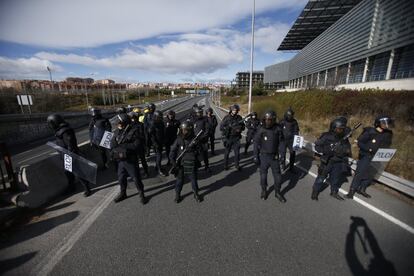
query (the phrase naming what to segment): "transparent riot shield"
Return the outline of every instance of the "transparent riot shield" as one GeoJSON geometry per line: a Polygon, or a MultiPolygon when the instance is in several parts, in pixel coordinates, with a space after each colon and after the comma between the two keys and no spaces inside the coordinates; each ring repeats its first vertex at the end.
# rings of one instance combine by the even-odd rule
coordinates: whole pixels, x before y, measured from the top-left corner
{"type": "Polygon", "coordinates": [[[111,125],[111,129],[114,130],[116,129],[119,122],[119,120],[118,115],[117,115],[113,116],[113,117],[109,119],[109,121],[111,125]]]}
{"type": "Polygon", "coordinates": [[[396,153],[396,149],[387,149],[382,148],[378,149],[370,163],[370,167],[368,171],[371,173],[370,177],[377,179],[382,176],[383,173],[388,164],[396,153]]]}
{"type": "Polygon", "coordinates": [[[67,171],[71,172],[79,178],[86,180],[91,183],[96,184],[97,171],[98,167],[96,164],[75,153],[71,152],[64,148],[59,146],[52,142],[47,142],[47,145],[53,148],[61,154],[62,158],[61,157],[63,168],[67,171]]]}

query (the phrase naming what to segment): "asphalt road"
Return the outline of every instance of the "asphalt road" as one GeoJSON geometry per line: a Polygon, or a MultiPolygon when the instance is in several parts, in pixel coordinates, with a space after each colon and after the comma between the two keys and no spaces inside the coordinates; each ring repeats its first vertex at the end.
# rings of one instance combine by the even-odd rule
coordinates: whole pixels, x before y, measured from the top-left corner
{"type": "MultiPolygon", "coordinates": [[[[215,274],[236,275],[412,275],[414,248],[414,208],[411,203],[375,187],[368,189],[374,198],[339,201],[330,197],[328,189],[321,194],[318,203],[309,199],[316,169],[314,162],[306,152],[299,153],[297,166],[303,169],[294,174],[286,172],[283,177],[282,192],[287,200],[285,204],[278,202],[271,193],[266,201],[260,200],[259,176],[257,168],[251,161],[251,152],[242,159],[243,170],[239,173],[232,168],[228,171],[223,171],[223,149],[221,141],[216,141],[218,155],[211,157],[210,161],[213,172],[209,174],[200,169],[199,184],[204,200],[199,204],[193,199],[189,182],[183,188],[184,199],[179,205],[174,202],[174,177],[155,177],[144,180],[146,194],[150,199],[147,205],[141,206],[133,184],[128,189],[129,199],[117,204],[111,203],[119,188],[112,182],[95,189],[95,193],[89,198],[82,198],[80,194],[61,199],[38,213],[36,217],[2,235],[0,251],[0,269],[9,275],[209,275],[215,274]]],[[[191,108],[192,104],[201,99],[192,99],[185,104],[182,110],[191,108]]],[[[269,175],[269,185],[273,181],[269,175]]],[[[347,183],[342,188],[347,191],[347,183]]]]}

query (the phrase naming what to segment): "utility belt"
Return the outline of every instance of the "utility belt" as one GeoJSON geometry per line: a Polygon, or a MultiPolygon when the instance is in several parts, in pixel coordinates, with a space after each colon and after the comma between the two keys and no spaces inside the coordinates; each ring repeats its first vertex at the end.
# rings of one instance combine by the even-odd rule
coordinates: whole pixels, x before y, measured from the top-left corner
{"type": "Polygon", "coordinates": [[[114,159],[116,161],[123,161],[127,160],[130,156],[131,155],[130,151],[126,149],[121,147],[117,147],[112,150],[111,155],[112,159],[114,159]]]}

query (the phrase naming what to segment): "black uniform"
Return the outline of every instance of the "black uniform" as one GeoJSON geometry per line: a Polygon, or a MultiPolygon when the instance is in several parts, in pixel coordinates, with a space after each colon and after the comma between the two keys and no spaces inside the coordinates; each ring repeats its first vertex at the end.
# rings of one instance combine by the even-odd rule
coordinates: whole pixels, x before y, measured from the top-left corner
{"type": "Polygon", "coordinates": [[[138,140],[137,154],[138,156],[137,165],[139,162],[140,161],[144,171],[145,175],[149,176],[148,175],[148,166],[145,155],[146,140],[145,137],[144,124],[138,121],[135,121],[131,123],[132,128],[136,129],[137,134],[136,136],[139,141],[138,140]]]}
{"type": "MultiPolygon", "coordinates": [[[[65,123],[60,124],[59,128],[55,129],[56,144],[67,150],[76,154],[79,154],[79,149],[77,145],[77,141],[75,133],[73,129],[65,122],[65,123]]],[[[76,189],[75,180],[75,175],[70,172],[65,170],[65,174],[68,180],[68,191],[71,192],[76,189]]],[[[84,195],[89,196],[91,192],[90,191],[89,183],[83,179],[79,179],[85,190],[84,195]]]]}
{"type": "Polygon", "coordinates": [[[162,153],[165,140],[165,126],[163,121],[159,121],[153,121],[149,130],[149,133],[151,141],[152,141],[156,156],[156,171],[160,174],[162,174],[161,165],[162,157],[162,153]]]}
{"type": "Polygon", "coordinates": [[[168,166],[171,162],[170,155],[170,151],[171,147],[175,140],[176,140],[180,123],[181,122],[176,119],[171,119],[167,117],[165,120],[165,145],[166,153],[168,160],[168,166]]]}
{"type": "Polygon", "coordinates": [[[351,188],[354,192],[358,192],[362,194],[367,197],[370,197],[365,191],[372,181],[376,173],[375,168],[371,166],[371,161],[375,154],[379,148],[390,148],[392,141],[392,136],[393,134],[391,130],[385,129],[381,132],[377,131],[374,127],[368,127],[363,130],[362,134],[358,137],[358,145],[360,149],[359,154],[359,159],[357,163],[357,168],[353,180],[351,184],[351,188]]]}
{"type": "Polygon", "coordinates": [[[267,181],[267,177],[268,169],[271,168],[274,180],[275,195],[280,201],[285,202],[284,198],[280,195],[281,181],[281,176],[279,160],[279,155],[278,151],[280,143],[283,141],[283,134],[281,129],[279,125],[276,124],[271,127],[267,129],[264,125],[258,129],[256,134],[254,138],[254,149],[255,163],[260,165],[260,183],[262,190],[262,198],[266,198],[267,181]]]}
{"type": "Polygon", "coordinates": [[[228,114],[223,119],[221,123],[220,128],[223,134],[223,138],[225,149],[224,157],[225,165],[225,169],[228,169],[228,158],[231,150],[233,149],[235,157],[235,165],[236,169],[240,169],[239,164],[240,156],[239,158],[241,133],[245,128],[244,120],[240,115],[236,115],[228,114]]]}
{"type": "MultiPolygon", "coordinates": [[[[197,172],[199,165],[198,157],[200,150],[199,144],[197,143],[190,147],[184,155],[179,166],[179,170],[177,176],[175,188],[176,194],[176,202],[178,203],[180,200],[180,196],[184,181],[184,177],[188,176],[192,184],[192,188],[195,197],[198,202],[200,199],[198,193],[199,188],[198,187],[197,179],[198,177],[197,172]]],[[[184,138],[180,134],[176,139],[171,148],[170,158],[173,162],[174,166],[176,158],[180,155],[183,150],[187,148],[190,143],[195,137],[194,133],[190,133],[192,134],[184,138]]]]}
{"type": "Polygon", "coordinates": [[[283,169],[285,169],[286,163],[286,152],[288,148],[290,156],[289,165],[290,169],[294,169],[295,157],[296,153],[293,149],[293,144],[294,136],[299,134],[299,128],[297,120],[293,119],[289,120],[285,118],[279,122],[280,126],[282,129],[284,137],[284,141],[280,144],[280,148],[281,162],[283,169]]]}
{"type": "Polygon", "coordinates": [[[203,117],[205,116],[199,117],[195,116],[192,121],[190,121],[194,126],[194,133],[196,134],[200,132],[202,130],[203,132],[199,139],[200,145],[200,153],[202,156],[206,170],[209,170],[208,148],[208,143],[209,135],[211,131],[206,117],[203,117]]]}
{"type": "Polygon", "coordinates": [[[111,149],[112,158],[117,162],[118,166],[117,175],[118,173],[118,179],[120,186],[120,192],[119,196],[114,201],[119,201],[126,198],[127,180],[128,175],[133,178],[134,183],[136,186],[140,195],[142,203],[145,203],[144,190],[140,175],[139,170],[137,166],[137,154],[139,147],[140,140],[139,136],[140,136],[138,128],[131,125],[127,125],[124,129],[116,129],[112,140],[111,149]]]}
{"type": "Polygon", "coordinates": [[[146,151],[146,155],[149,156],[150,154],[150,152],[153,142],[151,138],[150,130],[153,124],[153,122],[154,112],[149,112],[145,114],[144,119],[144,129],[146,141],[146,148],[145,146],[146,151]]]}
{"type": "Polygon", "coordinates": [[[209,132],[208,139],[210,142],[210,147],[212,155],[216,154],[215,153],[215,134],[218,123],[217,119],[215,115],[211,114],[211,116],[208,115],[206,116],[207,122],[209,126],[209,132]]]}
{"type": "Polygon", "coordinates": [[[105,148],[100,146],[100,143],[105,131],[111,132],[111,125],[108,119],[101,116],[95,116],[97,117],[93,117],[89,125],[89,134],[91,146],[93,146],[95,149],[99,150],[102,160],[104,168],[108,166],[107,161],[107,151],[109,151],[105,148]]]}
{"type": "Polygon", "coordinates": [[[246,122],[247,133],[246,138],[246,142],[244,151],[246,155],[248,150],[249,147],[252,143],[256,133],[259,128],[261,123],[259,119],[257,118],[250,117],[246,122]]]}
{"type": "Polygon", "coordinates": [[[318,169],[318,175],[314,183],[313,188],[312,198],[317,200],[317,196],[323,186],[325,181],[329,179],[331,190],[331,195],[339,199],[343,199],[338,196],[338,191],[342,184],[345,176],[348,171],[348,159],[351,155],[351,146],[348,139],[344,140],[333,131],[323,133],[315,143],[315,148],[317,152],[322,153],[321,159],[321,163],[318,169]],[[332,146],[336,144],[336,149],[332,146]]]}

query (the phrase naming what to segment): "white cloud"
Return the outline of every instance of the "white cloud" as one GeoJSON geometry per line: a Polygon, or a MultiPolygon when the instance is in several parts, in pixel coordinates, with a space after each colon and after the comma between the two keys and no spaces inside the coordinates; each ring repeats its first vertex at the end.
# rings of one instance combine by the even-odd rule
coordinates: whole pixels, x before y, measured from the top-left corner
{"type": "Polygon", "coordinates": [[[239,49],[232,49],[222,43],[202,44],[189,41],[173,41],[161,46],[155,45],[146,46],[143,50],[138,50],[129,48],[116,55],[103,58],[96,58],[89,56],[84,56],[73,54],[61,54],[45,52],[40,52],[35,55],[38,58],[55,62],[77,64],[94,67],[121,68],[134,69],[167,73],[189,73],[212,72],[220,68],[224,68],[233,63],[242,61],[243,56],[239,49]]]}
{"type": "MultiPolygon", "coordinates": [[[[133,0],[114,1],[110,0],[39,0],[35,1],[27,0],[1,0],[0,5],[0,40],[15,42],[25,44],[59,48],[76,47],[93,47],[106,44],[153,37],[159,35],[175,33],[192,33],[233,24],[249,16],[251,12],[252,0],[178,0],[174,1],[166,0],[137,1],[133,0]]],[[[256,14],[284,8],[303,7],[308,0],[261,0],[256,2],[256,14]]],[[[204,40],[209,37],[197,37],[204,40]]]]}
{"type": "Polygon", "coordinates": [[[59,66],[54,64],[47,60],[35,57],[27,58],[9,59],[11,58],[0,57],[0,77],[5,78],[17,79],[28,78],[40,77],[44,78],[49,76],[49,72],[47,71],[47,67],[51,68],[54,71],[62,72],[62,68],[59,66]]]}

